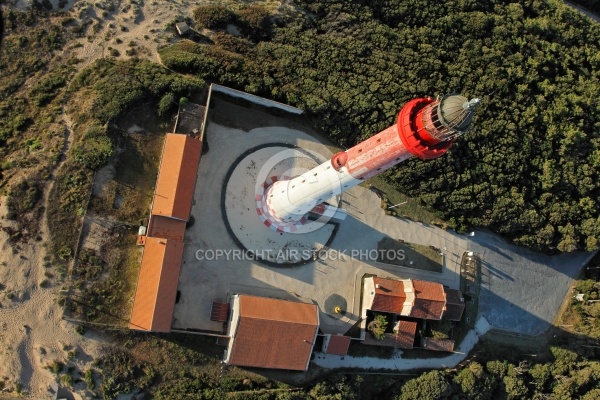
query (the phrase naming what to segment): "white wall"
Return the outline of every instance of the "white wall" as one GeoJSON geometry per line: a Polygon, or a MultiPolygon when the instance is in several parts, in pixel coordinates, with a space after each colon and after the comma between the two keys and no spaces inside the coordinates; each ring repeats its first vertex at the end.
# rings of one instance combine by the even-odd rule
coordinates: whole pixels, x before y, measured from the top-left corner
{"type": "Polygon", "coordinates": [[[291,113],[296,114],[302,114],[303,110],[281,103],[267,99],[254,95],[240,91],[216,84],[211,84],[211,90],[219,92],[224,93],[233,97],[237,97],[245,99],[253,103],[259,104],[267,107],[278,108],[291,113]]]}

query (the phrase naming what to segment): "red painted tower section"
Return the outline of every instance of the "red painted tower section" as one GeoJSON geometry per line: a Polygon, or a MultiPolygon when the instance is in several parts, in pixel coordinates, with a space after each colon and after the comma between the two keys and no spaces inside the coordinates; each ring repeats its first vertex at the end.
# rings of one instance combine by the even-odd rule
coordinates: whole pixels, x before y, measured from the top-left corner
{"type": "Polygon", "coordinates": [[[398,115],[397,124],[393,125],[346,151],[335,154],[331,160],[333,167],[337,170],[345,166],[350,174],[356,179],[363,180],[371,177],[413,156],[428,160],[440,157],[451,147],[455,137],[464,132],[460,125],[467,129],[471,119],[470,111],[478,102],[478,98],[469,102],[461,96],[444,97],[441,101],[430,98],[419,98],[409,101],[401,110],[398,115]],[[444,110],[448,113],[449,120],[443,120],[439,117],[443,115],[444,99],[454,100],[454,103],[461,102],[458,114],[456,109],[444,110]]]}
{"type": "Polygon", "coordinates": [[[441,99],[419,98],[410,101],[399,111],[397,123],[380,132],[346,151],[336,153],[330,160],[299,176],[293,178],[280,180],[270,185],[264,196],[260,196],[261,207],[260,214],[266,225],[282,231],[293,231],[305,221],[307,213],[320,214],[318,205],[366,179],[376,175],[413,156],[428,160],[440,157],[452,146],[455,138],[468,130],[473,116],[474,108],[479,104],[479,99],[470,100],[460,95],[449,95],[441,99]]]}

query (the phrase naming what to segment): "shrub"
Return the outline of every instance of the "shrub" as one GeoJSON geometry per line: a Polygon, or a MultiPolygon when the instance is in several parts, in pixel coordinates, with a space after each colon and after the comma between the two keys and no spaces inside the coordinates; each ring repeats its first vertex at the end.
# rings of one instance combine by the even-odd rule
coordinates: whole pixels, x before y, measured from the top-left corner
{"type": "Polygon", "coordinates": [[[84,380],[88,388],[88,389],[93,390],[95,389],[94,370],[90,368],[91,369],[86,370],[84,374],[84,380]]]}
{"type": "Polygon", "coordinates": [[[230,23],[234,23],[236,19],[234,13],[226,7],[219,5],[203,5],[198,7],[193,11],[193,15],[196,22],[209,29],[224,28],[230,23]]]}
{"type": "Polygon", "coordinates": [[[84,135],[81,141],[74,145],[72,150],[75,160],[77,161],[86,167],[93,170],[97,169],[106,163],[106,162],[113,154],[113,147],[111,141],[106,135],[106,128],[97,125],[90,128],[84,135]]]}
{"type": "Polygon", "coordinates": [[[381,314],[375,314],[374,319],[368,324],[367,328],[371,333],[375,339],[380,340],[384,338],[385,331],[387,327],[388,323],[385,315],[381,314]]]}
{"type": "Polygon", "coordinates": [[[66,75],[62,74],[55,74],[47,76],[41,79],[32,89],[30,93],[33,101],[37,106],[41,106],[47,103],[51,100],[57,95],[58,91],[57,89],[64,86],[66,83],[66,75]]]}
{"type": "Polygon", "coordinates": [[[255,46],[253,42],[248,39],[244,37],[239,37],[231,35],[226,33],[220,32],[215,32],[212,38],[219,46],[225,50],[241,54],[246,54],[250,52],[253,48],[255,46]]]}
{"type": "Polygon", "coordinates": [[[13,186],[9,194],[7,203],[8,211],[7,217],[10,219],[14,219],[33,209],[35,205],[41,197],[41,192],[38,186],[37,182],[31,182],[24,180],[13,186]]]}
{"type": "Polygon", "coordinates": [[[70,361],[76,358],[77,354],[78,354],[77,350],[72,350],[67,353],[67,359],[70,361]]]}
{"type": "Polygon", "coordinates": [[[448,339],[450,332],[452,328],[452,325],[450,321],[442,320],[444,321],[434,321],[430,322],[431,332],[433,338],[440,339],[448,339]]]}
{"type": "Polygon", "coordinates": [[[47,369],[56,374],[57,374],[63,370],[64,364],[61,362],[57,360],[54,360],[52,363],[46,366],[47,369]]]}
{"type": "Polygon", "coordinates": [[[73,379],[71,375],[67,374],[62,374],[59,379],[61,383],[65,385],[65,386],[72,387],[73,385],[73,379]]]}
{"type": "Polygon", "coordinates": [[[444,373],[436,370],[436,371],[427,372],[421,375],[417,378],[412,379],[408,381],[402,386],[401,395],[397,398],[398,400],[421,399],[437,399],[446,398],[452,389],[446,378],[444,373]]]}
{"type": "Polygon", "coordinates": [[[240,10],[238,15],[243,33],[256,40],[267,39],[271,37],[272,33],[271,28],[272,26],[270,14],[267,8],[261,5],[250,5],[240,10]]]}
{"type": "Polygon", "coordinates": [[[162,117],[162,116],[166,115],[175,104],[175,97],[173,94],[169,92],[164,95],[159,102],[157,111],[158,115],[162,117]]]}
{"type": "MultiPolygon", "coordinates": [[[[103,377],[101,389],[105,398],[113,398],[122,393],[127,393],[135,389],[144,390],[151,386],[155,380],[157,375],[156,371],[149,365],[143,362],[138,361],[127,352],[120,350],[115,350],[103,356],[99,363],[103,377]]],[[[169,383],[174,386],[174,381],[169,383]]]]}

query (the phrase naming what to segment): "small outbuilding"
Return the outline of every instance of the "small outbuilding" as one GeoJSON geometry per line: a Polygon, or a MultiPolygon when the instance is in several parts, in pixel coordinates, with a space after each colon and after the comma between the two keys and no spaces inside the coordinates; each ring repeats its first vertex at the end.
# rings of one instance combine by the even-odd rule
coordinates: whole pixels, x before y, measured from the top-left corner
{"type": "Polygon", "coordinates": [[[422,347],[427,350],[435,351],[448,352],[453,352],[454,350],[455,341],[450,339],[438,339],[428,337],[430,338],[422,338],[422,347]]]}
{"type": "Polygon", "coordinates": [[[324,338],[323,343],[322,351],[326,354],[331,354],[335,355],[344,356],[348,354],[349,346],[351,341],[351,337],[347,336],[326,334],[324,338]]]}
{"type": "Polygon", "coordinates": [[[186,22],[180,22],[175,25],[177,31],[180,36],[184,36],[185,35],[190,31],[190,27],[188,26],[186,22]]]}
{"type": "Polygon", "coordinates": [[[444,287],[444,291],[446,296],[446,303],[444,311],[441,319],[455,321],[460,321],[462,317],[465,307],[465,301],[461,291],[455,289],[451,289],[444,287]]]}

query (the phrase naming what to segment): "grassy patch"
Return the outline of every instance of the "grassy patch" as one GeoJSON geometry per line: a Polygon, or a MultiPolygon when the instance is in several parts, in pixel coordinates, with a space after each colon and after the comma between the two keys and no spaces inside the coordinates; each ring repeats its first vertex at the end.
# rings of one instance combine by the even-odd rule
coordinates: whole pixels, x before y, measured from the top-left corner
{"type": "Polygon", "coordinates": [[[252,393],[259,393],[266,389],[286,388],[287,386],[246,370],[230,366],[222,373],[221,360],[224,348],[216,345],[214,337],[210,337],[186,334],[152,335],[125,334],[116,338],[117,347],[101,358],[97,364],[102,374],[102,383],[100,390],[105,398],[112,398],[120,393],[127,393],[137,388],[150,392],[154,399],[196,398],[225,398],[227,392],[241,390],[248,391],[245,398],[252,398],[252,393]]]}
{"type": "Polygon", "coordinates": [[[49,203],[47,213],[48,224],[51,234],[51,250],[61,261],[69,260],[74,254],[78,234],[87,205],[87,201],[93,175],[91,171],[79,168],[75,163],[67,162],[60,170],[49,196],[49,203]]]}
{"type": "Polygon", "coordinates": [[[448,223],[441,219],[422,205],[415,199],[400,192],[387,182],[387,181],[384,173],[368,179],[364,185],[373,189],[377,192],[381,200],[381,207],[385,210],[387,215],[395,216],[414,221],[438,226],[444,228],[448,227],[448,223]]]}
{"type": "Polygon", "coordinates": [[[42,10],[34,7],[24,12],[7,9],[5,15],[5,33],[0,60],[0,157],[2,161],[0,168],[0,187],[4,187],[8,198],[9,218],[16,222],[18,235],[11,236],[11,241],[28,241],[38,230],[43,210],[42,193],[59,158],[64,142],[64,123],[60,118],[66,83],[74,73],[73,67],[56,54],[72,36],[72,32],[56,23],[58,19],[42,10]]]}
{"type": "Polygon", "coordinates": [[[153,105],[146,105],[124,115],[116,120],[115,125],[126,127],[136,124],[142,125],[145,131],[141,133],[127,133],[119,128],[115,128],[111,135],[119,151],[106,168],[98,172],[96,184],[100,186],[99,192],[92,196],[85,224],[90,231],[82,244],[82,250],[73,268],[72,277],[72,296],[67,311],[72,318],[86,321],[127,328],[139,272],[141,250],[136,244],[137,229],[147,215],[150,205],[166,128],[162,120],[148,117],[154,113],[153,105]]]}
{"type": "MultiPolygon", "coordinates": [[[[49,200],[48,215],[52,241],[52,250],[60,259],[69,260],[76,251],[75,246],[82,219],[87,206],[86,202],[91,183],[92,171],[105,163],[113,152],[114,145],[122,139],[118,132],[109,132],[106,126],[111,126],[115,119],[140,102],[157,99],[167,91],[183,93],[200,88],[203,82],[196,79],[183,78],[167,72],[161,67],[145,61],[131,61],[120,63],[111,63],[101,60],[81,72],[70,83],[68,89],[70,97],[66,108],[74,123],[73,136],[73,147],[64,166],[59,172],[49,200]]],[[[132,197],[140,195],[128,204],[142,205],[139,211],[147,207],[147,194],[139,195],[134,186],[130,192],[132,197]]],[[[138,224],[143,211],[127,215],[127,223],[138,224]]],[[[124,169],[132,166],[125,164],[124,169]]]]}
{"type": "Polygon", "coordinates": [[[600,338],[600,325],[597,318],[600,314],[600,303],[599,299],[600,287],[600,251],[588,264],[580,280],[576,282],[570,301],[566,300],[567,304],[563,308],[562,314],[557,317],[556,324],[567,331],[585,335],[595,339],[600,338]],[[583,294],[583,302],[573,297],[578,294],[583,294]]]}
{"type": "Polygon", "coordinates": [[[430,247],[412,243],[409,243],[387,237],[384,237],[378,244],[377,248],[378,252],[378,262],[396,265],[404,267],[440,273],[442,272],[442,265],[443,259],[438,250],[430,247]],[[398,254],[403,254],[404,257],[398,256],[398,254]]]}
{"type": "Polygon", "coordinates": [[[126,328],[131,310],[131,304],[130,300],[133,296],[139,267],[139,249],[135,247],[136,236],[117,229],[106,244],[110,251],[104,251],[101,258],[93,251],[89,249],[83,250],[73,268],[71,279],[73,284],[71,297],[66,310],[70,317],[81,320],[126,328]]]}

